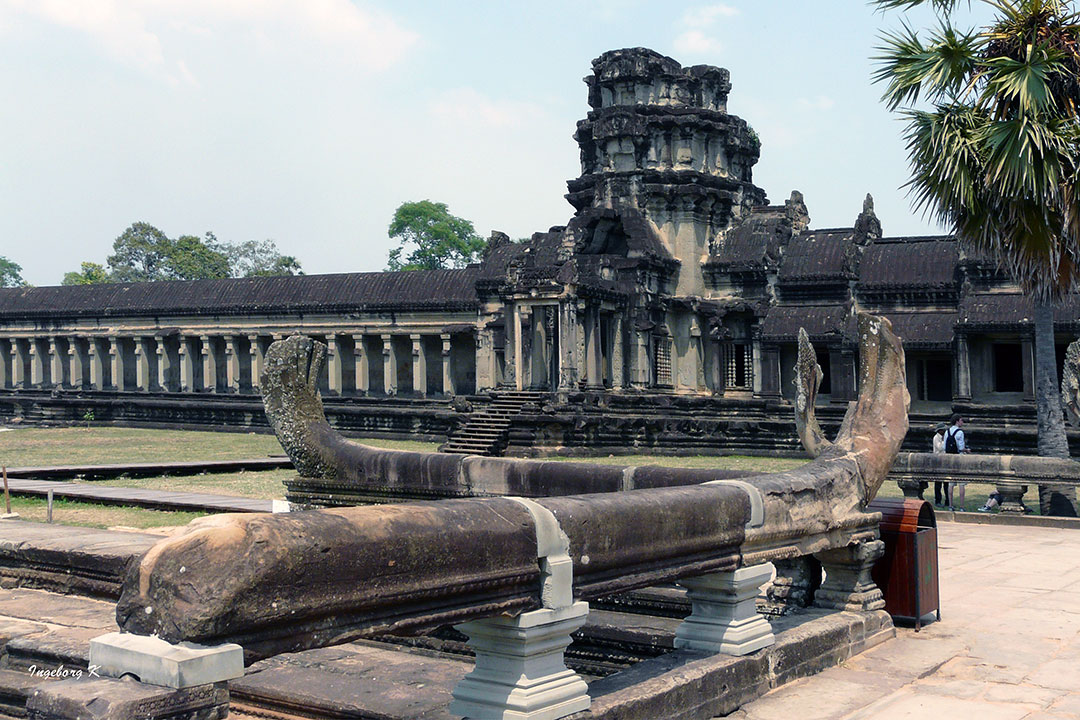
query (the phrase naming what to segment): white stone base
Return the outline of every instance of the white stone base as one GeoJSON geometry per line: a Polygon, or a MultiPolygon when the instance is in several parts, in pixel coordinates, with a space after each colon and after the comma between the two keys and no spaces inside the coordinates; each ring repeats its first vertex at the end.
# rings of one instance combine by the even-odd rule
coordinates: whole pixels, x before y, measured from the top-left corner
{"type": "Polygon", "coordinates": [[[89,663],[100,675],[114,677],[132,675],[144,683],[179,689],[229,680],[244,676],[243,651],[240,645],[230,643],[212,647],[189,643],[172,644],[156,637],[114,632],[92,639],[90,643],[89,663]]]}
{"type": "Polygon", "coordinates": [[[453,714],[474,720],[555,720],[589,708],[590,702],[585,681],[565,666],[563,652],[571,641],[570,635],[584,624],[588,611],[588,603],[576,602],[568,607],[527,612],[515,618],[504,616],[465,623],[455,627],[470,637],[469,644],[476,652],[476,668],[453,689],[454,699],[448,709],[453,714]]]}
{"type": "Polygon", "coordinates": [[[760,587],[772,577],[773,565],[766,563],[729,572],[724,572],[680,580],[679,584],[686,588],[692,604],[692,612],[676,630],[673,647],[736,655],[745,655],[774,644],[775,640],[770,624],[756,609],[756,599],[760,587]]]}

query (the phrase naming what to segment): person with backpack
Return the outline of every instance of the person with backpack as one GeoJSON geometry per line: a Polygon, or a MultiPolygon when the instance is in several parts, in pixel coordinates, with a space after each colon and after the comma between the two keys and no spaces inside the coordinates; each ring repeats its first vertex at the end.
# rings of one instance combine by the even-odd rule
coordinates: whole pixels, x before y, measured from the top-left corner
{"type": "MultiPolygon", "coordinates": [[[[971,452],[967,446],[963,429],[964,421],[961,415],[955,413],[951,419],[951,427],[946,431],[944,441],[944,453],[949,454],[957,454],[971,452]]],[[[966,491],[966,484],[957,482],[955,493],[959,501],[958,505],[954,505],[952,492],[948,493],[949,510],[963,511],[966,491]]]]}
{"type": "MultiPolygon", "coordinates": [[[[935,428],[935,433],[933,437],[932,448],[933,454],[945,454],[945,433],[948,428],[948,423],[939,423],[935,428]]],[[[950,496],[949,489],[949,483],[940,481],[934,481],[935,507],[943,507],[943,491],[946,498],[950,496]]]]}

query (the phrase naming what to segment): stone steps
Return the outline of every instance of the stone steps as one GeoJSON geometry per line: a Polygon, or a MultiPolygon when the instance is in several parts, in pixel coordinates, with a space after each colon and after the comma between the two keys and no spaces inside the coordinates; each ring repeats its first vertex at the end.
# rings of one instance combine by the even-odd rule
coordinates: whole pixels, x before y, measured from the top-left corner
{"type": "Polygon", "coordinates": [[[524,404],[542,401],[546,394],[527,391],[499,392],[488,407],[474,413],[462,427],[458,429],[440,450],[445,453],[458,454],[499,455],[505,447],[514,417],[519,414],[524,404]]]}

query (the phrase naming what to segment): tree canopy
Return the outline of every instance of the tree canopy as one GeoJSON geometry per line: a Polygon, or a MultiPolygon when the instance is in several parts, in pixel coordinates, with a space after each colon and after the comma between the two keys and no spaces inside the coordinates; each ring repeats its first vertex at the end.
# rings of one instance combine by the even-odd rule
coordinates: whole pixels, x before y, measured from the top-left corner
{"type": "Polygon", "coordinates": [[[3,256],[0,256],[0,287],[20,287],[26,285],[21,275],[22,267],[18,264],[10,260],[3,256]]]}
{"type": "Polygon", "coordinates": [[[886,85],[883,101],[907,120],[905,135],[912,171],[909,187],[917,208],[930,212],[967,242],[995,257],[1028,292],[1045,300],[1056,299],[1080,285],[1080,212],[1078,206],[1080,167],[1080,20],[1069,2],[1061,0],[982,0],[998,12],[990,26],[962,30],[953,24],[953,12],[964,0],[878,0],[873,3],[883,9],[904,9],[930,4],[939,14],[939,27],[920,33],[905,24],[900,30],[884,34],[875,80],[886,85]]]}
{"type": "Polygon", "coordinates": [[[446,268],[459,268],[477,260],[487,244],[476,232],[472,222],[450,214],[447,204],[423,200],[416,202],[405,202],[397,208],[389,226],[389,237],[399,240],[399,246],[390,250],[387,269],[392,271],[411,270],[426,270],[446,268]],[[409,253],[405,260],[401,259],[407,249],[409,253]]]}
{"type": "Polygon", "coordinates": [[[231,243],[221,243],[211,231],[202,236],[184,235],[172,240],[163,232],[148,223],[138,222],[131,225],[113,243],[113,254],[107,258],[108,269],[98,263],[82,262],[80,271],[65,273],[63,285],[72,285],[111,282],[148,282],[166,280],[189,280],[221,278],[303,274],[299,262],[295,257],[281,254],[272,240],[231,243]]]}

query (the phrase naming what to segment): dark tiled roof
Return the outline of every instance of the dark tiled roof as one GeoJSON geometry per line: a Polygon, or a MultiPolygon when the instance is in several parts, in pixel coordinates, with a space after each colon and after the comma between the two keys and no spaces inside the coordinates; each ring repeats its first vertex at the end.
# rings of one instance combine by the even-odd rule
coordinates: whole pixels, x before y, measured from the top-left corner
{"type": "Polygon", "coordinates": [[[758,208],[744,221],[725,236],[716,254],[709,258],[709,263],[730,270],[764,269],[775,262],[779,255],[779,248],[791,237],[791,221],[785,216],[783,207],[762,209],[758,208]]]}
{"type": "Polygon", "coordinates": [[[955,285],[957,281],[956,271],[959,258],[957,243],[952,238],[896,238],[872,243],[865,251],[860,263],[860,284],[867,288],[909,287],[928,288],[937,288],[955,285]]]}
{"type": "Polygon", "coordinates": [[[792,342],[796,340],[799,328],[805,328],[811,339],[838,338],[844,335],[851,315],[850,306],[846,304],[778,306],[770,308],[761,327],[761,335],[762,339],[792,342]]]}
{"type": "MultiPolygon", "coordinates": [[[[965,325],[979,327],[1029,325],[1033,323],[1034,313],[1034,304],[1030,297],[1017,293],[997,292],[999,293],[973,293],[964,297],[960,304],[959,321],[965,325]]],[[[1075,329],[1080,326],[1080,297],[1072,295],[1060,304],[1055,310],[1055,325],[1060,329],[1064,327],[1075,329]]]]}
{"type": "Polygon", "coordinates": [[[468,310],[477,306],[475,283],[480,269],[470,266],[466,269],[401,272],[357,273],[170,282],[107,284],[80,286],[0,289],[0,317],[10,318],[82,316],[114,316],[204,314],[230,315],[266,312],[337,312],[403,309],[432,310],[468,310]]]}
{"type": "Polygon", "coordinates": [[[853,229],[808,230],[792,240],[786,248],[778,275],[780,282],[809,282],[827,280],[835,281],[851,278],[851,271],[849,257],[855,251],[852,241],[853,229]]]}
{"type": "MultiPolygon", "coordinates": [[[[892,312],[883,314],[892,322],[894,331],[906,346],[931,345],[938,346],[951,345],[954,334],[954,328],[958,319],[958,314],[954,312],[892,312]]],[[[853,338],[855,327],[853,323],[851,329],[853,338]]]]}

